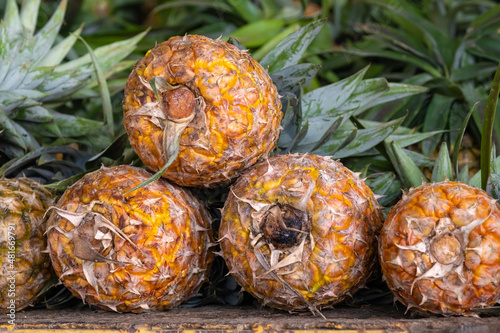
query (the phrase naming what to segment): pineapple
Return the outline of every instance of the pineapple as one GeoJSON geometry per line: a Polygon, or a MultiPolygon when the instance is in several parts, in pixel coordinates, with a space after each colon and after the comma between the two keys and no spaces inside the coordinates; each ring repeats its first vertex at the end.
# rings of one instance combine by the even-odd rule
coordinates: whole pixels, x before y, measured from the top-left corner
{"type": "Polygon", "coordinates": [[[1,178],[0,183],[0,209],[2,213],[1,217],[0,250],[1,254],[0,259],[1,270],[0,279],[0,312],[11,312],[20,310],[32,304],[36,301],[39,294],[49,282],[54,275],[50,265],[49,256],[46,252],[47,243],[44,234],[46,230],[46,223],[44,217],[45,212],[56,200],[55,194],[36,181],[26,178],[15,179],[1,178]]]}
{"type": "Polygon", "coordinates": [[[265,305],[291,311],[310,310],[316,312],[321,308],[339,302],[363,286],[375,266],[376,240],[381,223],[382,213],[374,195],[370,189],[359,176],[331,158],[308,154],[279,155],[258,163],[239,178],[232,188],[223,209],[219,235],[222,254],[232,274],[239,284],[265,305]]]}
{"type": "Polygon", "coordinates": [[[444,181],[425,184],[411,190],[392,209],[387,217],[382,230],[379,251],[382,270],[387,282],[399,301],[409,307],[421,311],[447,315],[471,315],[474,308],[492,306],[500,297],[500,205],[484,191],[460,182],[444,181]]]}
{"type": "Polygon", "coordinates": [[[214,245],[211,230],[211,218],[199,201],[187,191],[160,179],[135,191],[129,191],[152,175],[142,168],[122,165],[109,168],[102,168],[86,175],[67,190],[50,213],[47,233],[50,256],[55,272],[67,288],[76,296],[89,303],[105,309],[121,312],[139,312],[149,310],[163,310],[177,306],[196,293],[206,279],[213,255],[210,247],[214,245]]]}
{"type": "Polygon", "coordinates": [[[223,41],[196,35],[187,35],[182,37],[173,37],[150,50],[136,65],[127,82],[123,104],[124,116],[124,125],[129,135],[132,146],[145,165],[158,172],[169,162],[169,166],[163,176],[180,185],[198,187],[213,187],[227,184],[236,178],[242,171],[268,155],[277,143],[282,115],[280,100],[275,86],[264,68],[246,53],[223,41]]]}
{"type": "MultiPolygon", "coordinates": [[[[390,157],[406,187],[412,187],[409,191],[390,211],[383,226],[379,247],[379,259],[384,277],[397,299],[414,311],[422,313],[433,313],[443,315],[476,315],[485,307],[491,306],[500,299],[500,206],[491,194],[498,196],[498,188],[499,180],[497,163],[489,164],[469,180],[467,165],[460,170],[459,148],[463,139],[468,120],[474,110],[473,107],[462,124],[454,147],[456,150],[451,160],[445,141],[443,142],[433,169],[430,183],[426,183],[426,178],[412,160],[393,142],[387,145],[390,157]],[[478,180],[484,182],[483,186],[488,192],[479,189],[478,180]],[[458,180],[452,182],[454,172],[458,180]]],[[[500,75],[496,75],[488,102],[488,111],[495,110],[498,93],[493,87],[497,87],[500,75]]],[[[495,149],[487,140],[481,144],[481,155],[489,155],[490,160],[496,157],[495,149]]],[[[486,137],[489,119],[485,117],[483,133],[486,137]]]]}

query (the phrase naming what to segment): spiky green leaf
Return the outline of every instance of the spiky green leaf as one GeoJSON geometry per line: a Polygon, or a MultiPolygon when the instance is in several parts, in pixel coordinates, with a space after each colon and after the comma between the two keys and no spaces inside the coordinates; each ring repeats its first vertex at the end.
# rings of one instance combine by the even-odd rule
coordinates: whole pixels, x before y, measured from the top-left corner
{"type": "Polygon", "coordinates": [[[39,67],[50,66],[55,66],[61,63],[68,54],[73,47],[76,41],[78,36],[80,36],[81,32],[83,28],[83,24],[80,27],[53,47],[50,50],[39,62],[38,65],[39,67]]]}
{"type": "Polygon", "coordinates": [[[233,37],[248,48],[258,47],[277,35],[284,26],[285,22],[283,20],[275,19],[271,19],[269,20],[261,20],[247,24],[234,31],[231,35],[233,37]]]}
{"type": "Polygon", "coordinates": [[[118,160],[122,155],[127,145],[128,141],[128,135],[125,133],[118,137],[105,149],[101,152],[89,158],[85,165],[86,169],[91,169],[100,167],[103,158],[107,158],[113,160],[118,160]]]}
{"type": "Polygon", "coordinates": [[[438,27],[421,14],[409,8],[411,5],[406,1],[402,0],[395,4],[380,0],[369,0],[370,3],[376,4],[385,8],[391,12],[391,18],[400,26],[416,38],[423,41],[427,49],[438,63],[444,72],[451,66],[455,46],[453,41],[447,36],[443,30],[438,27]]]}
{"type": "Polygon", "coordinates": [[[387,84],[389,89],[379,96],[372,100],[368,103],[360,105],[360,108],[358,112],[364,111],[371,108],[387,104],[388,103],[399,100],[404,99],[411,96],[421,94],[427,92],[428,88],[417,85],[412,84],[400,83],[395,83],[391,82],[387,84]]]}
{"type": "Polygon", "coordinates": [[[338,82],[325,86],[319,88],[305,94],[302,99],[302,107],[305,119],[306,118],[321,116],[335,117],[343,114],[342,110],[340,110],[340,106],[348,100],[362,80],[368,68],[367,66],[355,74],[338,82]]]}
{"type": "Polygon", "coordinates": [[[0,107],[0,137],[3,137],[7,141],[12,143],[18,146],[24,150],[27,150],[29,146],[26,141],[23,137],[23,133],[21,133],[17,130],[14,121],[13,123],[0,107]]]}
{"type": "MultiPolygon", "coordinates": [[[[439,94],[435,94],[432,99],[427,109],[425,116],[423,131],[425,132],[432,131],[440,131],[445,129],[447,124],[451,106],[454,101],[453,97],[446,96],[439,94]]],[[[438,145],[441,138],[439,134],[424,141],[422,148],[423,153],[427,155],[431,155],[438,145]]]]}
{"type": "MultiPolygon", "coordinates": [[[[61,137],[72,138],[82,136],[89,136],[94,133],[102,131],[104,125],[102,122],[90,119],[59,113],[50,109],[49,111],[54,117],[54,121],[60,129],[61,137]]],[[[36,123],[27,122],[22,124],[24,128],[33,133],[47,137],[55,137],[52,132],[36,123]]]]}
{"type": "Polygon", "coordinates": [[[31,90],[38,89],[40,85],[44,83],[53,71],[55,69],[52,67],[41,67],[29,71],[22,81],[18,82],[18,88],[16,88],[16,92],[19,92],[21,90],[31,90]]]}
{"type": "Polygon", "coordinates": [[[412,134],[400,135],[392,135],[391,134],[390,139],[397,142],[398,143],[400,147],[405,147],[422,142],[422,141],[435,135],[443,133],[443,131],[431,131],[433,132],[416,133],[412,134]]]}
{"type": "Polygon", "coordinates": [[[23,29],[22,24],[19,13],[19,10],[15,0],[7,0],[7,3],[4,16],[3,25],[5,26],[7,39],[12,40],[16,37],[22,33],[23,29]]]}
{"type": "Polygon", "coordinates": [[[497,66],[489,62],[479,62],[473,64],[461,67],[456,69],[452,71],[450,79],[454,82],[458,82],[476,79],[482,77],[488,77],[495,72],[497,66]]]}
{"type": "Polygon", "coordinates": [[[244,51],[248,49],[235,38],[231,36],[230,36],[227,41],[230,44],[234,46],[240,50],[240,51],[244,51]]]}
{"type": "Polygon", "coordinates": [[[47,188],[50,188],[55,190],[64,191],[70,186],[77,182],[79,180],[85,175],[89,172],[93,171],[95,170],[90,169],[80,173],[53,183],[46,185],[47,188]]]}
{"type": "Polygon", "coordinates": [[[500,91],[500,63],[499,63],[492,83],[489,96],[487,102],[484,119],[481,144],[481,168],[482,172],[481,181],[481,188],[486,189],[490,171],[491,159],[490,154],[492,147],[492,140],[494,123],[500,91]]]}
{"type": "Polygon", "coordinates": [[[53,122],[55,119],[54,117],[48,110],[41,106],[35,106],[28,108],[20,108],[16,109],[14,113],[11,116],[11,118],[20,121],[25,121],[39,123],[53,122]]]}
{"type": "Polygon", "coordinates": [[[420,168],[423,167],[431,168],[434,167],[435,162],[432,158],[428,156],[412,150],[402,148],[403,152],[414,162],[414,164],[420,168]]]}
{"type": "Polygon", "coordinates": [[[376,194],[382,196],[378,199],[379,205],[386,206],[390,204],[397,198],[401,195],[401,191],[402,183],[396,179],[396,175],[392,172],[387,172],[385,173],[372,175],[366,179],[366,183],[372,190],[376,194]]]}
{"type": "Polygon", "coordinates": [[[413,55],[398,51],[393,51],[380,48],[378,45],[374,45],[373,41],[365,40],[364,41],[358,42],[351,46],[343,48],[338,48],[334,50],[335,52],[344,53],[366,57],[376,57],[399,61],[405,63],[410,63],[417,66],[423,70],[430,74],[434,77],[441,77],[442,73],[437,69],[426,61],[420,58],[413,55]]]}
{"type": "Polygon", "coordinates": [[[416,187],[422,184],[422,182],[426,180],[424,176],[418,167],[413,161],[403,150],[395,141],[383,143],[386,145],[386,148],[393,166],[406,189],[408,189],[412,187],[416,187]]]}
{"type": "Polygon", "coordinates": [[[252,53],[253,58],[260,62],[267,54],[273,51],[280,42],[281,42],[291,34],[301,27],[297,24],[291,24],[283,29],[277,34],[274,36],[252,53]]]}
{"type": "MultiPolygon", "coordinates": [[[[122,60],[134,50],[137,44],[144,36],[149,31],[147,30],[131,38],[99,47],[94,50],[95,57],[98,59],[100,68],[105,72],[115,65],[117,63],[122,60]]],[[[59,72],[78,70],[85,66],[91,66],[92,60],[90,55],[86,53],[86,55],[60,65],[55,70],[59,72]]]]}
{"type": "MultiPolygon", "coordinates": [[[[314,151],[318,149],[324,145],[329,141],[340,126],[343,121],[343,117],[338,117],[332,124],[330,127],[316,143],[312,146],[311,151],[314,151]]],[[[338,150],[344,147],[340,146],[339,146],[337,150],[338,150]]],[[[350,141],[344,144],[347,145],[352,140],[349,140],[350,141]]]]}
{"type": "Polygon", "coordinates": [[[32,55],[31,61],[32,61],[31,68],[36,68],[37,64],[48,54],[58,35],[61,26],[63,22],[66,9],[67,0],[62,0],[59,5],[55,12],[43,28],[38,31],[34,37],[32,55]]]}
{"type": "MultiPolygon", "coordinates": [[[[296,135],[300,128],[300,124],[302,116],[301,113],[301,109],[299,100],[296,95],[286,94],[284,103],[282,104],[287,106],[284,109],[282,108],[284,114],[281,123],[283,129],[280,134],[278,141],[278,147],[283,148],[288,147],[290,143],[296,135]]],[[[303,89],[299,87],[300,91],[303,89]]]]}
{"type": "Polygon", "coordinates": [[[459,176],[458,174],[457,180],[466,184],[469,184],[469,169],[468,165],[465,165],[460,171],[459,176]]]}
{"type": "Polygon", "coordinates": [[[258,21],[262,19],[262,14],[259,8],[250,0],[226,0],[242,18],[247,22],[254,22],[258,21]]]}
{"type": "Polygon", "coordinates": [[[109,90],[107,84],[106,79],[99,63],[99,62],[92,49],[84,39],[80,37],[78,37],[82,42],[85,46],[90,56],[95,69],[98,84],[102,102],[103,106],[103,112],[106,125],[109,134],[113,137],[114,135],[114,127],[113,112],[109,90]]]}
{"type": "Polygon", "coordinates": [[[288,152],[297,151],[297,148],[296,148],[306,135],[309,129],[309,123],[307,119],[305,123],[300,130],[290,143],[288,146],[288,152]]]}
{"type": "MultiPolygon", "coordinates": [[[[84,159],[86,159],[86,154],[71,147],[67,146],[42,146],[19,157],[11,159],[0,168],[0,176],[11,177],[22,174],[26,166],[40,165],[55,160],[54,154],[61,154],[68,155],[73,163],[74,170],[72,174],[82,171],[84,164],[84,159]]],[[[57,161],[61,163],[61,167],[64,167],[61,161],[57,161]]],[[[55,171],[51,174],[54,175],[55,171]]]]}
{"type": "MultiPolygon", "coordinates": [[[[390,135],[402,124],[404,117],[366,129],[359,130],[355,140],[354,140],[344,148],[338,151],[334,156],[337,158],[343,158],[356,155],[374,147],[385,140],[390,135]]],[[[322,152],[329,149],[329,142],[321,148],[322,152]]],[[[334,135],[334,140],[336,135],[334,135]]]]}
{"type": "Polygon", "coordinates": [[[432,182],[440,182],[446,180],[453,180],[453,169],[450,156],[448,150],[446,142],[443,142],[441,145],[432,174],[431,179],[432,182]]]}
{"type": "Polygon", "coordinates": [[[53,71],[38,88],[41,91],[48,94],[46,97],[41,99],[43,102],[55,100],[68,95],[80,89],[89,79],[92,74],[93,70],[90,66],[75,70],[53,71]]]}
{"type": "Polygon", "coordinates": [[[477,102],[470,110],[459,129],[459,134],[458,132],[457,138],[455,142],[454,147],[452,158],[452,165],[455,171],[456,176],[457,174],[458,176],[460,172],[458,166],[458,158],[461,145],[469,120],[476,108],[477,104],[477,102]]]}
{"type": "Polygon", "coordinates": [[[325,23],[322,21],[315,21],[303,27],[297,31],[289,35],[283,40],[259,62],[265,67],[268,67],[268,69],[271,74],[283,68],[293,65],[298,64],[307,48],[325,23]]]}
{"type": "Polygon", "coordinates": [[[357,110],[353,113],[356,115],[361,113],[365,110],[373,106],[377,105],[377,99],[381,98],[384,94],[388,92],[390,88],[388,83],[386,79],[382,78],[378,78],[374,79],[369,79],[361,80],[347,100],[338,107],[338,112],[340,113],[347,112],[353,110],[357,110]]]}
{"type": "Polygon", "coordinates": [[[290,66],[277,71],[273,74],[271,76],[278,89],[279,93],[282,94],[287,91],[290,91],[297,95],[298,95],[300,91],[300,87],[306,87],[316,75],[321,66],[314,64],[304,63],[306,64],[299,64],[290,66]]]}
{"type": "Polygon", "coordinates": [[[38,14],[40,4],[40,0],[29,0],[25,1],[20,14],[20,18],[23,29],[27,36],[33,36],[35,31],[38,14]]]}
{"type": "Polygon", "coordinates": [[[483,34],[486,29],[492,26],[497,27],[500,23],[498,19],[500,12],[500,3],[494,7],[486,11],[477,17],[471,22],[469,26],[469,30],[466,36],[464,36],[468,39],[472,39],[476,38],[480,35],[483,34]]]}

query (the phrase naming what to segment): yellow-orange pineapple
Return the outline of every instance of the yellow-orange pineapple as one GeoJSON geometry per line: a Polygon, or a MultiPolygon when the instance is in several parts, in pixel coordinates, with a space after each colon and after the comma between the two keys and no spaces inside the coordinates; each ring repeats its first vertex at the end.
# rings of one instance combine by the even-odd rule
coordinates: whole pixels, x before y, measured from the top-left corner
{"type": "Polygon", "coordinates": [[[117,166],[110,168],[104,168],[86,175],[66,191],[51,212],[48,222],[48,243],[54,270],[67,288],[86,302],[103,308],[121,312],[138,312],[148,310],[162,310],[177,306],[197,292],[207,277],[213,254],[210,248],[213,244],[210,216],[200,202],[187,191],[160,179],[129,193],[131,189],[148,179],[152,175],[144,169],[128,166],[117,166]]]}
{"type": "Polygon", "coordinates": [[[493,305],[500,297],[500,205],[485,192],[475,187],[458,182],[443,181],[438,183],[425,184],[413,189],[398,202],[389,213],[382,229],[379,253],[383,273],[389,286],[400,301],[408,307],[421,311],[447,315],[471,315],[473,308],[493,305]]]}
{"type": "Polygon", "coordinates": [[[45,252],[47,245],[45,236],[46,226],[44,215],[46,211],[56,200],[55,194],[36,181],[26,178],[13,179],[1,178],[0,183],[0,210],[1,214],[0,223],[0,312],[12,312],[15,316],[15,311],[23,309],[34,302],[39,294],[53,276],[53,272],[50,266],[49,255],[45,252]]]}
{"type": "Polygon", "coordinates": [[[132,146],[145,165],[155,171],[161,170],[169,159],[175,157],[178,149],[178,154],[163,176],[180,185],[199,187],[212,187],[229,183],[245,169],[264,157],[274,148],[279,135],[280,122],[282,117],[280,100],[275,86],[262,66],[248,54],[223,41],[196,35],[188,35],[181,37],[173,37],[150,50],[135,66],[127,81],[123,105],[125,126],[132,146]],[[154,80],[159,99],[156,95],[149,81],[154,80]]]}
{"type": "Polygon", "coordinates": [[[355,174],[338,162],[327,157],[305,154],[276,156],[258,163],[236,181],[223,208],[219,235],[222,254],[234,278],[249,292],[265,305],[292,311],[309,309],[313,311],[340,301],[364,285],[376,262],[376,238],[381,225],[381,210],[370,188],[355,174]]]}

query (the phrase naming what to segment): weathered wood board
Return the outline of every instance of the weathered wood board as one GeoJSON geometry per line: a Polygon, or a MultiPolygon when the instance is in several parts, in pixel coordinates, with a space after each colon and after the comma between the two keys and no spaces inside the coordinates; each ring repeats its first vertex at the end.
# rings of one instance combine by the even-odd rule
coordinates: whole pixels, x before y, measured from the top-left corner
{"type": "MultiPolygon", "coordinates": [[[[135,314],[119,314],[91,308],[59,310],[29,309],[16,313],[16,321],[15,332],[67,332],[71,331],[80,333],[91,332],[135,332],[139,333],[148,332],[219,332],[291,332],[301,333],[330,331],[337,332],[450,332],[479,333],[500,332],[500,317],[413,317],[392,306],[383,306],[339,307],[322,311],[326,319],[307,313],[292,314],[277,310],[249,305],[239,306],[210,305],[193,308],[180,308],[162,312],[135,314]]],[[[2,320],[0,327],[1,332],[12,330],[12,326],[6,325],[7,320],[2,320]]]]}

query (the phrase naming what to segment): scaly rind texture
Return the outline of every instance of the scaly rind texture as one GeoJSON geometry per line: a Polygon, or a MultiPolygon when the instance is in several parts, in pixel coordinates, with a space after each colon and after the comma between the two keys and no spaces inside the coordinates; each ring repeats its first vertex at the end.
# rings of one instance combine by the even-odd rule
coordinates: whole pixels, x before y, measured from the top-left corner
{"type": "Polygon", "coordinates": [[[44,217],[45,212],[55,201],[55,195],[38,182],[27,178],[13,179],[0,179],[0,211],[1,215],[0,228],[0,263],[1,267],[0,276],[0,312],[10,312],[11,299],[15,302],[15,309],[20,310],[32,304],[53,275],[48,254],[44,252],[48,246],[44,235],[46,228],[44,217]]]}
{"type": "Polygon", "coordinates": [[[346,168],[339,162],[327,157],[297,154],[275,156],[256,165],[238,179],[231,191],[223,209],[219,235],[222,254],[233,276],[243,287],[265,305],[291,311],[325,307],[340,301],[354,292],[365,283],[375,265],[376,238],[381,225],[382,214],[371,190],[358,176],[346,168]],[[263,238],[262,216],[275,209],[277,203],[300,211],[305,218],[306,232],[303,231],[296,244],[290,247],[278,248],[263,238]]]}
{"type": "Polygon", "coordinates": [[[85,176],[66,191],[51,213],[48,223],[48,241],[51,259],[56,273],[67,288],[86,302],[103,308],[121,312],[139,312],[147,310],[163,310],[177,306],[197,292],[207,277],[213,255],[210,248],[213,244],[209,214],[199,201],[188,192],[161,179],[129,194],[125,193],[152,175],[143,169],[129,166],[118,166],[111,168],[103,168],[85,176]]]}
{"type": "Polygon", "coordinates": [[[197,105],[194,118],[184,131],[180,139],[180,151],[177,158],[163,175],[181,186],[212,187],[229,183],[245,169],[268,155],[275,145],[279,135],[280,123],[282,116],[280,100],[275,86],[262,66],[246,53],[225,42],[195,35],[189,35],[181,37],[174,37],[150,50],[136,65],[129,77],[126,87],[123,105],[125,126],[132,146],[145,165],[158,172],[166,163],[163,149],[163,139],[166,115],[148,82],[155,77],[164,78],[169,85],[176,87],[187,87],[195,96],[197,105]]]}
{"type": "Polygon", "coordinates": [[[413,190],[394,206],[388,215],[383,228],[380,243],[380,260],[383,273],[389,286],[399,300],[410,308],[417,311],[448,315],[472,315],[471,308],[490,306],[500,297],[500,208],[497,202],[482,190],[462,183],[445,181],[440,183],[425,184],[413,190]]]}

